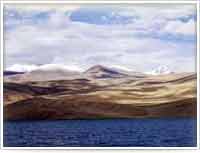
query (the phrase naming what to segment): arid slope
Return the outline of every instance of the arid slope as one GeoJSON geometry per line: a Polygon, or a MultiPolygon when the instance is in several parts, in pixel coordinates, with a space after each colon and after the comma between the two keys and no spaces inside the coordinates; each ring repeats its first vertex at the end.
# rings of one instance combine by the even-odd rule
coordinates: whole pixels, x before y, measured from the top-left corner
{"type": "Polygon", "coordinates": [[[12,120],[27,119],[70,119],[115,118],[128,118],[151,117],[196,117],[196,74],[192,73],[181,73],[179,74],[173,74],[154,76],[144,76],[140,78],[132,76],[125,76],[117,78],[84,78],[69,80],[37,81],[35,82],[4,82],[4,119],[12,120]]]}

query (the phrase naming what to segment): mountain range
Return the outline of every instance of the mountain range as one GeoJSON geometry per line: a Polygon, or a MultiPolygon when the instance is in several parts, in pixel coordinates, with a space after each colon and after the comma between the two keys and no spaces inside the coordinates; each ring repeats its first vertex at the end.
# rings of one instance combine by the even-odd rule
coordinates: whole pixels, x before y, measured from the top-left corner
{"type": "Polygon", "coordinates": [[[86,119],[91,118],[95,119],[102,118],[139,118],[143,117],[147,118],[152,117],[196,117],[197,89],[196,81],[197,77],[196,73],[191,73],[187,72],[183,73],[170,73],[153,75],[130,71],[126,71],[115,68],[110,68],[100,65],[96,65],[83,72],[72,71],[54,66],[54,68],[50,68],[36,69],[32,71],[14,75],[8,75],[4,76],[4,119],[9,120],[21,120],[54,119],[86,119]]]}
{"type": "MultiPolygon", "coordinates": [[[[100,65],[96,65],[90,68],[83,72],[78,71],[74,71],[65,67],[66,66],[61,65],[57,65],[53,64],[54,65],[46,65],[38,67],[38,68],[31,71],[25,72],[17,72],[11,71],[17,75],[8,76],[4,78],[8,81],[15,81],[19,82],[30,81],[43,81],[68,79],[79,78],[94,78],[98,79],[113,78],[119,78],[131,76],[136,76],[141,77],[145,75],[146,74],[138,73],[140,72],[127,71],[117,68],[110,68],[100,65]]],[[[5,75],[6,74],[10,71],[4,71],[5,75]]]]}

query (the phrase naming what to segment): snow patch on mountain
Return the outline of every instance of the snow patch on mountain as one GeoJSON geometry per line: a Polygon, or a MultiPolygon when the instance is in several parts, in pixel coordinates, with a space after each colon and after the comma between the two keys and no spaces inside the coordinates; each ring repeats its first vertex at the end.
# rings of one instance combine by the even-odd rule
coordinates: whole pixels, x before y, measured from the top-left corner
{"type": "Polygon", "coordinates": [[[36,70],[47,71],[59,70],[64,71],[78,71],[79,72],[83,70],[78,67],[74,65],[68,66],[70,65],[58,64],[46,64],[44,65],[39,66],[36,70]]]}
{"type": "Polygon", "coordinates": [[[6,71],[22,72],[29,72],[34,70],[38,68],[38,66],[37,65],[29,64],[31,65],[25,64],[15,64],[11,66],[7,68],[6,67],[6,71]]]}
{"type": "Polygon", "coordinates": [[[114,65],[110,66],[111,68],[116,69],[117,69],[130,72],[133,71],[133,70],[124,66],[118,65],[114,65]]]}
{"type": "Polygon", "coordinates": [[[70,65],[58,64],[48,64],[40,65],[36,65],[30,64],[32,65],[24,64],[15,64],[11,66],[6,69],[8,71],[24,72],[29,72],[36,71],[40,70],[38,71],[52,71],[56,70],[67,71],[76,71],[80,72],[83,70],[77,66],[73,65],[69,66],[70,65]]]}
{"type": "Polygon", "coordinates": [[[169,74],[173,72],[171,71],[170,70],[167,66],[159,66],[158,68],[151,70],[153,71],[146,72],[146,74],[155,75],[160,75],[169,74]]]}

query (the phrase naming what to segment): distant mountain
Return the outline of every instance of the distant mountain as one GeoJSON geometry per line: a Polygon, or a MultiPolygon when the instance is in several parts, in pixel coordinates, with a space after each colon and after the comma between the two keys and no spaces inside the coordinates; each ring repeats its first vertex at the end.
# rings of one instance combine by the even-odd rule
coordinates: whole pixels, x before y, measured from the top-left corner
{"type": "Polygon", "coordinates": [[[159,66],[159,67],[149,72],[146,72],[146,74],[157,75],[161,75],[174,73],[171,71],[170,70],[167,66],[159,66]]]}
{"type": "Polygon", "coordinates": [[[3,74],[4,76],[8,76],[20,74],[23,74],[25,72],[21,72],[11,71],[4,71],[3,74]]]}
{"type": "Polygon", "coordinates": [[[6,71],[23,72],[29,72],[36,69],[37,67],[38,69],[38,65],[30,64],[15,64],[11,66],[7,68],[6,67],[6,71]]]}
{"type": "Polygon", "coordinates": [[[32,71],[24,73],[24,74],[10,76],[10,77],[6,79],[13,81],[18,81],[22,82],[27,81],[41,81],[58,80],[62,80],[66,79],[73,78],[77,75],[79,75],[79,72],[70,70],[66,67],[62,65],[54,64],[48,64],[40,66],[32,71]]]}
{"type": "Polygon", "coordinates": [[[127,67],[117,66],[113,66],[111,67],[113,71],[114,70],[120,73],[126,75],[124,76],[128,76],[134,78],[142,78],[146,77],[146,74],[141,72],[134,71],[131,69],[125,68],[127,67]]]}
{"type": "Polygon", "coordinates": [[[115,69],[119,71],[126,72],[133,72],[133,70],[124,66],[120,65],[111,65],[110,68],[114,69],[115,71],[115,69]]]}
{"type": "Polygon", "coordinates": [[[101,65],[98,65],[94,66],[85,71],[84,74],[89,77],[96,78],[118,78],[127,76],[127,74],[119,72],[120,71],[116,71],[118,70],[116,69],[109,68],[101,65]]]}
{"type": "Polygon", "coordinates": [[[53,71],[57,70],[62,71],[68,71],[79,72],[82,70],[80,69],[79,68],[75,66],[71,66],[62,64],[43,64],[45,65],[41,65],[36,68],[37,69],[31,70],[34,71],[53,71]]]}
{"type": "Polygon", "coordinates": [[[37,70],[47,71],[57,69],[62,70],[77,71],[81,71],[81,69],[75,66],[71,66],[62,64],[45,64],[41,65],[25,64],[15,64],[11,66],[7,68],[6,67],[6,71],[24,72],[31,72],[37,70]]]}
{"type": "Polygon", "coordinates": [[[8,81],[21,82],[40,81],[60,80],[78,79],[85,78],[101,79],[116,78],[122,78],[126,77],[137,78],[141,78],[145,77],[145,74],[138,72],[131,71],[120,67],[108,67],[100,65],[96,65],[83,72],[82,71],[78,71],[79,69],[75,67],[71,67],[66,65],[56,64],[44,64],[46,65],[41,65],[34,69],[34,70],[10,76],[7,76],[5,79],[8,81]]]}

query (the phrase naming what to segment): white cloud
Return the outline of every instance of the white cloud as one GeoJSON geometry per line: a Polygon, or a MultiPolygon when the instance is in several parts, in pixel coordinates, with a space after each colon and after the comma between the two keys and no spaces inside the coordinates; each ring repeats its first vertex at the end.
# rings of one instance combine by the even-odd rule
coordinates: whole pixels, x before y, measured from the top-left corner
{"type": "Polygon", "coordinates": [[[142,6],[138,7],[134,7],[135,11],[122,12],[131,15],[138,15],[139,18],[134,22],[124,25],[119,24],[107,25],[98,25],[71,21],[69,16],[64,15],[64,12],[56,11],[52,12],[48,21],[41,23],[32,25],[24,23],[11,30],[6,31],[5,38],[6,68],[16,63],[23,64],[63,64],[78,70],[83,70],[95,64],[114,65],[119,67],[136,71],[146,71],[159,65],[165,65],[169,66],[176,71],[193,71],[195,66],[194,56],[195,52],[195,42],[179,42],[167,40],[163,38],[154,38],[153,34],[160,34],[171,33],[172,35],[183,34],[185,38],[189,35],[195,35],[195,22],[192,20],[183,23],[175,18],[191,15],[191,14],[195,12],[195,7],[177,6],[172,8],[161,6],[163,7],[146,7],[142,6]],[[141,37],[140,35],[145,35],[141,37]]]}
{"type": "Polygon", "coordinates": [[[185,23],[186,22],[176,21],[172,21],[170,22],[164,27],[163,32],[165,32],[173,34],[191,35],[195,35],[196,33],[195,27],[196,23],[195,24],[194,20],[191,20],[189,21],[185,23]]]}
{"type": "Polygon", "coordinates": [[[7,4],[5,5],[6,9],[13,9],[18,11],[19,12],[23,13],[25,11],[35,11],[33,12],[38,11],[52,11],[54,10],[59,11],[57,10],[62,11],[72,11],[76,10],[80,8],[80,5],[78,4],[69,4],[65,5],[61,4],[7,4]]]}
{"type": "Polygon", "coordinates": [[[131,6],[132,5],[126,6],[128,5],[122,5],[120,10],[120,14],[123,14],[128,16],[132,16],[133,15],[147,19],[159,18],[170,19],[175,19],[178,17],[187,17],[194,14],[195,10],[196,10],[196,6],[192,4],[177,4],[179,5],[173,4],[138,4],[134,4],[135,7],[131,6]]]}
{"type": "Polygon", "coordinates": [[[70,14],[67,15],[62,12],[59,12],[57,11],[51,14],[47,24],[52,27],[57,28],[65,26],[67,26],[67,23],[70,22],[69,16],[70,14]]]}

